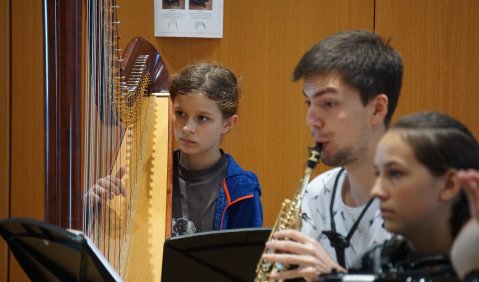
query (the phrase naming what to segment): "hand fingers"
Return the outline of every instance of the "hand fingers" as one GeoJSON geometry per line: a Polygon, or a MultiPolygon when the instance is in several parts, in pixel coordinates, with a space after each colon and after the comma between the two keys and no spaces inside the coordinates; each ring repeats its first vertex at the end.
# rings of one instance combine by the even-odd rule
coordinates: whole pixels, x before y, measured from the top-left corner
{"type": "Polygon", "coordinates": [[[122,166],[123,167],[120,167],[115,175],[116,178],[120,179],[124,178],[123,177],[126,173],[126,168],[122,166]]]}
{"type": "Polygon", "coordinates": [[[288,229],[284,230],[278,231],[274,233],[274,238],[284,240],[282,239],[287,239],[303,243],[313,242],[317,242],[316,240],[304,234],[297,230],[291,229],[288,229]]]}
{"type": "Polygon", "coordinates": [[[275,250],[275,252],[285,253],[302,254],[311,254],[315,252],[310,249],[310,248],[309,244],[304,244],[300,242],[291,241],[291,240],[284,239],[282,240],[273,240],[266,242],[266,246],[268,249],[275,250]]]}
{"type": "Polygon", "coordinates": [[[316,281],[320,273],[318,270],[313,267],[299,267],[299,268],[283,271],[271,274],[269,278],[276,280],[280,280],[293,279],[302,277],[303,278],[307,281],[316,281]]]}
{"type": "Polygon", "coordinates": [[[314,258],[308,255],[300,255],[285,253],[275,253],[273,254],[265,254],[261,257],[265,260],[269,262],[279,263],[285,265],[294,265],[305,266],[317,264],[314,258]]]}
{"type": "Polygon", "coordinates": [[[274,254],[271,253],[263,255],[263,259],[273,262],[277,262],[289,265],[298,265],[304,267],[311,266],[321,272],[329,273],[334,268],[338,270],[343,270],[329,255],[324,249],[320,243],[306,235],[293,233],[284,232],[280,233],[278,231],[279,237],[283,237],[283,235],[289,235],[299,240],[300,241],[293,241],[288,238],[285,238],[281,240],[273,240],[266,243],[266,247],[274,252],[274,254]]]}
{"type": "Polygon", "coordinates": [[[121,195],[126,196],[126,190],[122,182],[119,178],[112,176],[106,176],[106,177],[99,179],[97,183],[104,188],[116,195],[123,194],[121,195]]]}
{"type": "MultiPolygon", "coordinates": [[[[110,200],[114,198],[115,196],[115,194],[110,190],[98,184],[95,184],[93,188],[94,194],[100,198],[101,199],[108,199],[110,200]]],[[[101,200],[100,201],[101,203],[101,200]]]]}
{"type": "Polygon", "coordinates": [[[119,168],[115,176],[116,176],[117,180],[116,185],[117,185],[119,189],[121,194],[124,196],[126,196],[126,190],[124,186],[122,181],[121,180],[124,176],[126,173],[126,168],[122,166],[122,167],[119,168]]]}
{"type": "Polygon", "coordinates": [[[479,172],[474,170],[468,170],[466,171],[462,171],[458,173],[460,180],[469,202],[471,208],[471,212],[474,217],[479,218],[479,172]]]}

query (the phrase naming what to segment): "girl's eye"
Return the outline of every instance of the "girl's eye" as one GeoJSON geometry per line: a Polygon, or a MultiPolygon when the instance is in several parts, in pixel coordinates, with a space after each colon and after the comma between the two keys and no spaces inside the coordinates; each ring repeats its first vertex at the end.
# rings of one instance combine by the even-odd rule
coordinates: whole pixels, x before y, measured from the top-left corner
{"type": "Polygon", "coordinates": [[[197,118],[201,121],[205,121],[209,120],[209,118],[205,116],[200,116],[197,118]]]}
{"type": "Polygon", "coordinates": [[[184,112],[180,111],[175,111],[175,115],[180,117],[184,117],[186,114],[184,112]]]}
{"type": "Polygon", "coordinates": [[[307,107],[310,107],[311,106],[311,102],[308,100],[306,100],[305,103],[307,107]]]}
{"type": "Polygon", "coordinates": [[[387,173],[388,178],[391,179],[392,182],[397,182],[404,174],[403,172],[397,169],[389,169],[387,173]]]}

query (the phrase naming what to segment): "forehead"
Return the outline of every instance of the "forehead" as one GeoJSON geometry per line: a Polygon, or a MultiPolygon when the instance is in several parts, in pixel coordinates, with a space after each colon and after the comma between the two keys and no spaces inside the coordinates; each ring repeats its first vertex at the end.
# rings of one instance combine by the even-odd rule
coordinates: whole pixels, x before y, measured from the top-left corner
{"type": "Polygon", "coordinates": [[[381,138],[376,149],[375,158],[375,162],[377,166],[381,166],[390,163],[398,163],[409,166],[418,162],[415,156],[413,149],[410,145],[401,135],[399,131],[394,130],[390,130],[381,138]]]}
{"type": "Polygon", "coordinates": [[[305,77],[303,83],[303,94],[308,98],[314,98],[320,96],[324,94],[331,93],[340,95],[344,95],[348,94],[359,97],[359,90],[356,88],[348,84],[339,73],[335,72],[325,74],[315,75],[305,77]]]}
{"type": "Polygon", "coordinates": [[[172,103],[175,108],[180,108],[185,111],[199,112],[212,113],[218,113],[220,112],[218,104],[213,100],[203,94],[199,93],[194,95],[177,95],[172,103]]]}

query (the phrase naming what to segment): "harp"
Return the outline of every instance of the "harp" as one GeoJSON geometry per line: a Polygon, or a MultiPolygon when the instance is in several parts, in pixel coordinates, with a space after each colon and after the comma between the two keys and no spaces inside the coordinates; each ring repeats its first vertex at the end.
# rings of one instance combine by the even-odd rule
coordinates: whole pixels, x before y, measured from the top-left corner
{"type": "Polygon", "coordinates": [[[168,95],[163,93],[168,89],[168,73],[160,55],[150,43],[142,38],[134,38],[123,52],[118,46],[118,32],[119,22],[116,15],[119,7],[115,0],[75,0],[69,1],[45,0],[46,104],[46,201],[45,205],[46,222],[66,228],[83,230],[93,241],[124,280],[156,281],[160,279],[163,241],[171,235],[171,201],[172,141],[169,117],[170,104],[168,95]],[[120,167],[126,167],[127,173],[123,180],[127,190],[127,196],[102,201],[101,206],[91,202],[85,197],[86,191],[101,177],[114,173],[120,167]],[[82,10],[84,6],[86,17],[86,43],[82,46],[82,10]],[[82,49],[85,55],[85,83],[82,82],[82,49]]]}

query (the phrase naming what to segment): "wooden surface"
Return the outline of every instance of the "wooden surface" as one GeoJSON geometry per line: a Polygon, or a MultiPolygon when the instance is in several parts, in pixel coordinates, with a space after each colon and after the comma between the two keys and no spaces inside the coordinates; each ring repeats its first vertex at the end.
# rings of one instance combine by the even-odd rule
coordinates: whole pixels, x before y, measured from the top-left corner
{"type": "Polygon", "coordinates": [[[376,4],[376,29],[379,33],[391,36],[393,45],[397,47],[402,53],[405,65],[405,74],[402,95],[399,102],[396,118],[403,114],[417,111],[432,110],[446,112],[461,120],[479,137],[479,47],[479,1],[470,0],[466,1],[441,1],[427,0],[423,1],[405,0],[378,0],[376,4]]]}
{"type": "MultiPolygon", "coordinates": [[[[10,197],[10,217],[25,217],[43,220],[44,215],[44,110],[43,36],[42,21],[42,2],[30,0],[16,0],[11,2],[11,79],[11,131],[10,170],[11,180],[10,184],[11,190],[10,197]]],[[[21,281],[26,279],[22,269],[16,264],[12,256],[13,265],[11,269],[10,281],[21,281]]]]}
{"type": "MultiPolygon", "coordinates": [[[[10,177],[9,173],[10,161],[10,74],[10,1],[0,1],[0,88],[0,173],[0,219],[9,217],[9,189],[10,177]]],[[[0,240],[0,281],[7,281],[8,269],[7,265],[8,257],[8,251],[7,246],[4,240],[0,240]]]]}

